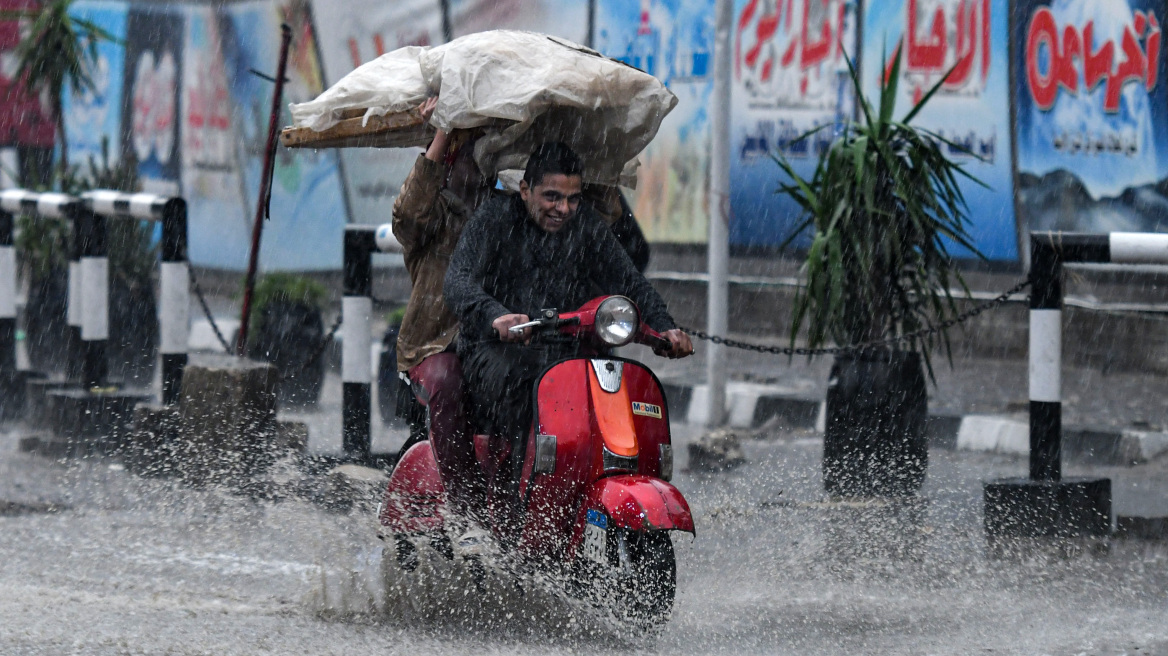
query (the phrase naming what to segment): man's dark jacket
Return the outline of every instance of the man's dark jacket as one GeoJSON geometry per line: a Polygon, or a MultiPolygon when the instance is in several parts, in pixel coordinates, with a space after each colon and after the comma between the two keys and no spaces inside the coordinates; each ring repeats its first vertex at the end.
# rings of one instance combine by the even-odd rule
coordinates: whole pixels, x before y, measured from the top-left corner
{"type": "Polygon", "coordinates": [[[497,197],[480,207],[466,227],[452,256],[445,280],[444,295],[447,304],[461,322],[459,350],[464,353],[477,342],[498,340],[491,325],[494,319],[505,314],[525,314],[535,318],[541,309],[554,308],[562,312],[573,311],[595,296],[598,288],[605,293],[626,295],[636,303],[645,322],[658,332],[676,328],[661,297],[638,270],[606,224],[587,206],[582,205],[578,214],[556,233],[547,233],[534,222],[520,196],[514,194],[497,197]]]}

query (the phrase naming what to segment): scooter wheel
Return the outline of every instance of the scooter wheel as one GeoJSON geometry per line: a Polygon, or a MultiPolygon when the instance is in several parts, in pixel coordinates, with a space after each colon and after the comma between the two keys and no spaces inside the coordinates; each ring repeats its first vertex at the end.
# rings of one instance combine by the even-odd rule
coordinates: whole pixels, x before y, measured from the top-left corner
{"type": "Polygon", "coordinates": [[[672,613],[676,590],[676,567],[675,554],[669,534],[664,531],[635,531],[616,528],[608,539],[606,565],[602,566],[592,562],[582,563],[577,580],[580,592],[594,603],[609,610],[617,620],[635,629],[649,633],[655,632],[667,622],[672,613]]]}

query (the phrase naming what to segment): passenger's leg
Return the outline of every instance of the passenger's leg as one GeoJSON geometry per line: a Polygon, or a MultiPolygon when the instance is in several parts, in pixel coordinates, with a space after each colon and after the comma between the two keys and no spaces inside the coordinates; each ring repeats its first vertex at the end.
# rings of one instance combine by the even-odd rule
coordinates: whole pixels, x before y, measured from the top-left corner
{"type": "Polygon", "coordinates": [[[428,357],[408,371],[411,381],[419,387],[419,401],[428,408],[430,424],[430,440],[449,502],[456,513],[481,517],[485,502],[485,485],[481,470],[474,456],[473,441],[467,420],[461,368],[457,355],[451,352],[442,352],[428,357]]]}

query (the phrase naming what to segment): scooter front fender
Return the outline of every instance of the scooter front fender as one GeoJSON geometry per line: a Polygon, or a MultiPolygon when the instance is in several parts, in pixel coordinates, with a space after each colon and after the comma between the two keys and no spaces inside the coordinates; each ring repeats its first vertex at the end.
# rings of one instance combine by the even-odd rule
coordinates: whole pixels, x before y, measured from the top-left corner
{"type": "MultiPolygon", "coordinates": [[[[588,510],[601,510],[607,515],[610,525],[635,530],[678,530],[695,534],[693,518],[688,503],[676,487],[658,478],[639,474],[609,476],[596,481],[589,490],[581,514],[585,516],[588,510]]],[[[578,525],[583,526],[582,518],[578,525]]]]}

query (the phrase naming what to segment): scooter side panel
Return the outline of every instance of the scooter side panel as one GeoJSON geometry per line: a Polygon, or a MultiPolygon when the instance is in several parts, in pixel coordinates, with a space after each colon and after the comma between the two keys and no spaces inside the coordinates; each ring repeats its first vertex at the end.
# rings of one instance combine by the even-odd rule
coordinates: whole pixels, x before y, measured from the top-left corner
{"type": "Polygon", "coordinates": [[[408,534],[426,533],[440,530],[443,525],[440,509],[443,505],[444,489],[429,441],[422,441],[410,448],[394,468],[386,488],[379,518],[380,523],[395,533],[408,534]]]}

